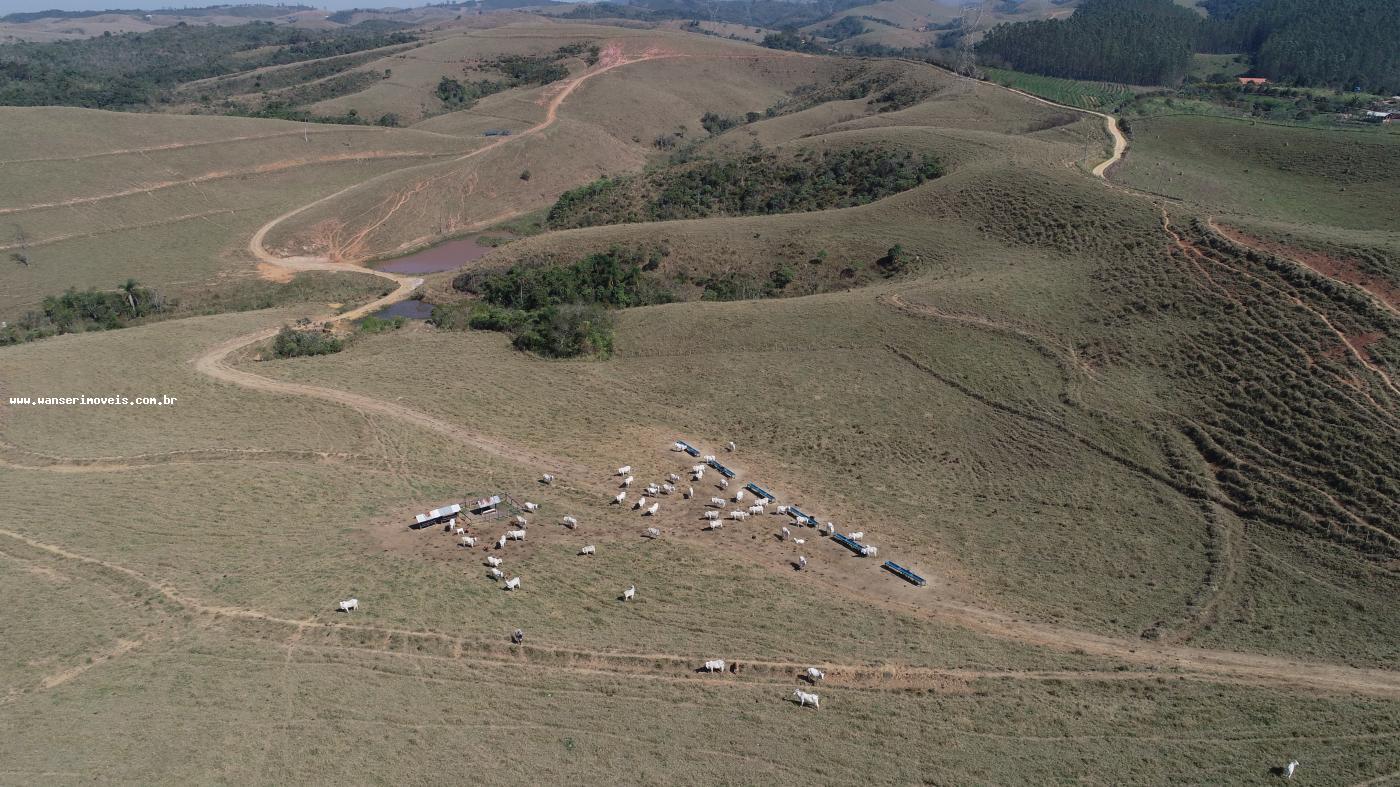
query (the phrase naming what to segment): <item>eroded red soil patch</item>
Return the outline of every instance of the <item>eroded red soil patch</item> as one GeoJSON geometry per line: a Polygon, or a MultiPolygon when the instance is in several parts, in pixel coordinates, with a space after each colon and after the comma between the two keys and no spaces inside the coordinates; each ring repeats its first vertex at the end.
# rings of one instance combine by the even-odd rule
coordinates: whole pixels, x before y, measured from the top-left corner
{"type": "Polygon", "coordinates": [[[1393,312],[1400,314],[1400,287],[1390,282],[1364,272],[1356,261],[1261,239],[1224,225],[1214,225],[1220,234],[1236,243],[1282,256],[1301,264],[1322,276],[1349,284],[1363,290],[1378,300],[1393,312]]]}

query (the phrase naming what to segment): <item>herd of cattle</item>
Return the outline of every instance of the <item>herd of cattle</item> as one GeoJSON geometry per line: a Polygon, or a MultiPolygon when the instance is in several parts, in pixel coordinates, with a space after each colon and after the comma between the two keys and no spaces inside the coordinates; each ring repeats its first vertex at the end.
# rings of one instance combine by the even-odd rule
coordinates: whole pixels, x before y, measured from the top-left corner
{"type": "MultiPolygon", "coordinates": [[[[701,456],[699,450],[683,441],[677,441],[672,448],[702,460],[689,467],[687,484],[681,488],[682,478],[676,472],[667,473],[662,481],[648,484],[630,507],[645,517],[655,517],[659,511],[662,497],[676,495],[685,500],[696,499],[695,484],[702,483],[709,469],[717,472],[714,487],[723,494],[710,497],[701,515],[707,531],[722,529],[726,513],[729,521],[738,522],[767,513],[789,517],[794,523],[813,528],[866,556],[875,556],[878,550],[872,545],[859,544],[864,532],[838,534],[830,521],[820,528],[816,519],[793,505],[776,505],[776,496],[754,482],[729,494],[730,482],[737,474],[711,455],[701,456]]],[[[442,521],[444,532],[456,535],[462,548],[474,548],[479,538],[467,533],[459,504],[417,516],[417,525],[442,521]]],[[[529,522],[523,513],[536,513],[541,509],[537,503],[526,501],[518,507],[523,512],[510,519],[511,526],[495,542],[495,551],[504,550],[509,542],[526,540],[529,522]]],[[[505,579],[502,557],[488,553],[484,560],[488,575],[507,591],[519,590],[523,584],[520,575],[505,579]]],[[[629,492],[636,479],[629,464],[615,470],[615,478],[620,478],[619,490],[611,499],[611,504],[627,507],[629,492]]],[[[790,529],[784,525],[773,535],[780,541],[790,543],[800,549],[792,565],[797,571],[808,567],[807,555],[800,553],[807,539],[793,537],[790,529]]],[[[820,707],[818,695],[798,689],[791,699],[800,706],[820,707]]],[[[825,678],[825,672],[810,666],[798,676],[812,684],[825,678]]],[[[726,671],[726,663],[722,658],[705,662],[698,672],[726,671]]],[[[579,527],[578,518],[569,514],[561,518],[560,525],[572,531],[579,527]]],[[[358,609],[358,599],[352,598],[339,603],[339,610],[348,613],[358,609]]],[[[618,598],[625,603],[636,598],[637,588],[631,584],[618,598]]],[[[577,551],[580,556],[596,556],[596,545],[587,543],[577,551]]],[[[649,539],[660,538],[661,530],[650,526],[640,534],[649,539]]],[[[551,486],[556,478],[545,473],[539,483],[551,486]]],[[[732,453],[736,447],[731,441],[725,448],[732,453]]]]}

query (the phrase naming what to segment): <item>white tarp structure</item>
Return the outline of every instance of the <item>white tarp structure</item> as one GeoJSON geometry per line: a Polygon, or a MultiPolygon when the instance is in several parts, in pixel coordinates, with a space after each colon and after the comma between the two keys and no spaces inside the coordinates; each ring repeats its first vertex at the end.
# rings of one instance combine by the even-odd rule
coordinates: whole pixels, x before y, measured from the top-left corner
{"type": "Polygon", "coordinates": [[[442,508],[432,510],[424,514],[420,514],[416,515],[416,524],[420,525],[456,515],[461,512],[462,508],[461,504],[453,504],[442,508]]]}

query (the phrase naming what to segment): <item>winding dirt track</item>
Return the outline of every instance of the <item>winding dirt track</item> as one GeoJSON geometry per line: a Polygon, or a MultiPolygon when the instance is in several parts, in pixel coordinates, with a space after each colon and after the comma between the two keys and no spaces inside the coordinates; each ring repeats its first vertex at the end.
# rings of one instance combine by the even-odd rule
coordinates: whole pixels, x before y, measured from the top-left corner
{"type": "MultiPolygon", "coordinates": [[[[1059,650],[1105,656],[1152,669],[1181,671],[1197,679],[1303,687],[1323,691],[1348,692],[1400,699],[1400,673],[1373,669],[1362,669],[1255,654],[1150,644],[1024,621],[1000,612],[957,604],[936,598],[921,599],[917,605],[883,601],[856,591],[847,591],[859,598],[995,637],[1059,650]]],[[[276,327],[227,340],[194,358],[194,367],[202,374],[244,388],[283,395],[316,398],[404,421],[508,460],[569,473],[585,470],[573,463],[520,448],[402,405],[331,388],[272,380],[233,367],[226,361],[233,352],[274,335],[276,327]]],[[[454,655],[469,647],[468,640],[433,632],[400,631],[386,628],[290,620],[243,608],[209,605],[119,565],[91,558],[2,529],[0,534],[62,558],[95,564],[153,588],[178,605],[209,615],[263,621],[294,627],[297,632],[309,627],[368,629],[385,633],[441,639],[451,644],[454,655]]],[[[350,320],[408,297],[423,280],[336,263],[324,257],[278,257],[264,247],[268,232],[285,220],[365,184],[358,184],[277,217],[259,229],[249,242],[249,251],[262,262],[292,271],[317,270],[369,272],[397,283],[393,293],[335,319],[350,320]]],[[[672,55],[649,52],[628,59],[615,50],[599,67],[567,82],[549,99],[544,120],[520,134],[497,141],[459,157],[459,162],[541,132],[555,123],[560,105],[582,82],[621,66],[672,55]]],[[[1076,673],[986,673],[894,667],[909,685],[935,686],[976,677],[1058,676],[1076,673]]],[[[619,669],[623,659],[662,659],[672,666],[692,661],[684,656],[554,650],[555,654],[574,653],[563,661],[582,660],[619,669]]],[[[1094,168],[1093,174],[1104,181],[1107,169],[1122,158],[1128,146],[1112,117],[1099,112],[1063,107],[1102,117],[1115,146],[1111,157],[1094,168]]],[[[834,668],[833,679],[846,678],[854,687],[879,683],[857,666],[834,668]]],[[[776,671],[794,670],[802,665],[755,661],[776,671]]],[[[1157,677],[1153,672],[1137,672],[1132,678],[1157,677]]],[[[552,668],[564,665],[542,658],[552,668]]],[[[1033,96],[1034,101],[1064,107],[1033,96]]]]}

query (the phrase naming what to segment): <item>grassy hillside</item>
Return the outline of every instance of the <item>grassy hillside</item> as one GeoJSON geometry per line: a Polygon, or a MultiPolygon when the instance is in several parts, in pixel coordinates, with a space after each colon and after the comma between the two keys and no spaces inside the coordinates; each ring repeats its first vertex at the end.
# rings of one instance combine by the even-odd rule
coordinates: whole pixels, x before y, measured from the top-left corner
{"type": "MultiPolygon", "coordinates": [[[[688,32],[538,22],[441,31],[367,91],[363,111],[406,111],[444,75],[508,53],[537,55],[596,40],[600,59],[567,63],[568,77],[496,93],[407,129],[51,109],[13,110],[0,217],[20,223],[30,263],[0,270],[0,303],[13,312],[69,284],[105,286],[115,270],[162,289],[229,287],[263,273],[339,276],[357,263],[538,212],[597,177],[665,178],[669,159],[730,161],[759,145],[781,158],[874,148],[936,159],[943,174],[863,204],[767,215],[705,215],[514,235],[466,270],[431,274],[421,292],[432,302],[471,305],[453,282],[517,264],[539,271],[612,249],[675,301],[617,310],[607,359],[542,360],[495,331],[439,330],[422,323],[359,338],[338,354],[266,361],[265,341],[284,325],[325,320],[340,307],[315,294],[262,311],[206,315],[0,348],[0,398],[53,395],[174,396],[173,406],[7,405],[0,413],[0,586],[20,612],[0,642],[0,758],[14,781],[426,781],[465,771],[481,782],[1161,783],[1166,762],[1191,783],[1263,782],[1292,757],[1318,782],[1361,783],[1400,771],[1399,578],[1400,554],[1400,321],[1375,283],[1393,259],[1387,137],[1306,132],[1196,118],[1133,122],[1133,149],[1109,184],[1089,175],[1109,149],[1101,120],[916,63],[803,56],[688,32]],[[687,497],[661,494],[656,515],[612,504],[624,463],[642,487],[695,461],[669,448],[679,437],[881,551],[865,559],[776,513],[705,530],[705,500],[724,491],[709,472],[687,497]],[[469,523],[474,548],[439,529],[408,530],[413,513],[490,493],[539,504],[523,540],[493,549],[508,520],[469,523]],[[486,573],[488,553],[524,585],[509,593],[486,573]],[[927,576],[917,588],[878,568],[887,558],[927,576]],[[790,702],[797,687],[821,694],[820,711],[790,702]],[[1327,262],[1344,244],[1371,269],[1327,262]],[[738,667],[722,675],[696,669],[718,657],[738,667]],[[798,677],[810,665],[827,673],[814,687],[798,677]],[[705,113],[745,119],[725,129],[705,113]]],[[[633,277],[589,286],[653,293],[633,277]]]]}

